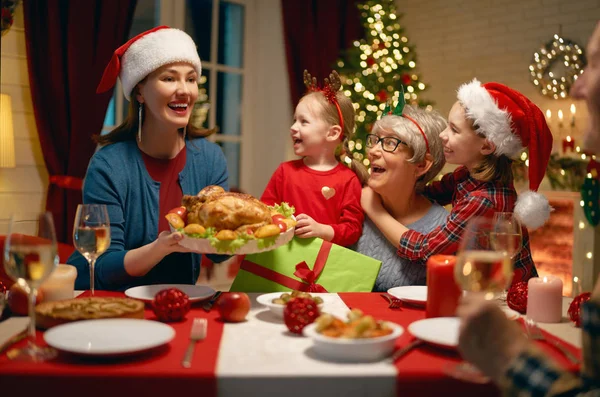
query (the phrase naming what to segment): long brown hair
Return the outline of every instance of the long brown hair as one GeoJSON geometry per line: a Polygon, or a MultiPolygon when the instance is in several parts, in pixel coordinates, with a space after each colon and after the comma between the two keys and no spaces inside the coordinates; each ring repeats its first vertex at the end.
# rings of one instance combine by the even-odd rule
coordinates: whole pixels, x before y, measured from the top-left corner
{"type": "MultiPolygon", "coordinates": [[[[98,145],[106,145],[122,141],[135,140],[138,129],[138,113],[140,105],[137,98],[138,87],[134,88],[128,108],[128,113],[126,119],[118,126],[108,133],[104,135],[96,134],[92,138],[98,145]]],[[[214,133],[217,129],[204,129],[196,127],[190,123],[191,117],[186,128],[186,134],[189,139],[193,139],[202,137],[206,137],[214,133]]],[[[142,110],[142,118],[145,118],[145,112],[142,110]]]]}

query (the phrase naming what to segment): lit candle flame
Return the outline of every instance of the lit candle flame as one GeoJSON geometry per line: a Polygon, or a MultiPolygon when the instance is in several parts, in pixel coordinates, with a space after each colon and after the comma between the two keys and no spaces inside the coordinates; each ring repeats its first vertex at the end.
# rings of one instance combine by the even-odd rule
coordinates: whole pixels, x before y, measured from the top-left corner
{"type": "Polygon", "coordinates": [[[550,109],[547,109],[546,112],[546,117],[549,119],[551,119],[552,113],[550,109]]]}
{"type": "Polygon", "coordinates": [[[575,115],[576,112],[576,108],[574,104],[571,104],[570,109],[572,115],[575,115]]]}
{"type": "Polygon", "coordinates": [[[544,275],[543,282],[545,283],[549,282],[548,281],[547,277],[545,276],[544,275]]]}
{"type": "Polygon", "coordinates": [[[563,118],[563,114],[562,110],[559,110],[558,112],[558,116],[559,120],[561,120],[562,122],[563,118]]]}
{"type": "Polygon", "coordinates": [[[569,136],[566,137],[567,142],[571,142],[572,138],[569,136]]]}

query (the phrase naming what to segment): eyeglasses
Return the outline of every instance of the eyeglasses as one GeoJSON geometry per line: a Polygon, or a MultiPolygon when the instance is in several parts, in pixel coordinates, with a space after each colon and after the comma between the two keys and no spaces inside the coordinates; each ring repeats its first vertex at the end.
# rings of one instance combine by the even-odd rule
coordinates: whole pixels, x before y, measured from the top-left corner
{"type": "Polygon", "coordinates": [[[366,144],[367,148],[372,148],[376,146],[380,141],[383,150],[387,152],[393,153],[397,149],[398,145],[402,144],[408,147],[407,143],[397,138],[391,137],[379,137],[373,134],[366,134],[366,144]]]}

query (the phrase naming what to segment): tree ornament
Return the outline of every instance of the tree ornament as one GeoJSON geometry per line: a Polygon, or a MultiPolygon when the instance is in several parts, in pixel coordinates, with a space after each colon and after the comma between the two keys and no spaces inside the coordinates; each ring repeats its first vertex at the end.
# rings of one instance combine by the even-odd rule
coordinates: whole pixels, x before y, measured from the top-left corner
{"type": "Polygon", "coordinates": [[[284,322],[287,327],[292,333],[301,334],[303,329],[306,325],[311,324],[320,314],[320,312],[316,302],[311,298],[297,297],[289,300],[284,309],[284,322]]]}
{"type": "Polygon", "coordinates": [[[14,20],[15,10],[21,0],[2,0],[1,3],[0,28],[1,34],[3,36],[7,33],[13,24],[14,20]]]}
{"type": "Polygon", "coordinates": [[[168,288],[170,289],[161,290],[156,294],[152,303],[152,310],[159,320],[165,322],[171,322],[183,320],[190,309],[190,303],[188,295],[176,288],[168,288]]]}
{"type": "Polygon", "coordinates": [[[2,295],[6,294],[7,289],[8,289],[6,285],[5,285],[3,281],[0,280],[0,295],[2,295]]]}
{"type": "Polygon", "coordinates": [[[574,298],[569,307],[568,311],[569,319],[575,323],[576,327],[581,327],[581,305],[591,299],[591,293],[589,292],[580,294],[574,298]]]}
{"type": "Polygon", "coordinates": [[[586,59],[582,48],[576,43],[568,39],[564,39],[557,34],[555,34],[552,39],[534,53],[532,62],[529,66],[530,78],[531,82],[536,86],[543,95],[556,99],[563,99],[567,97],[571,87],[579,75],[581,75],[586,65],[586,59]]]}
{"type": "Polygon", "coordinates": [[[528,291],[528,283],[525,281],[521,281],[513,284],[510,288],[507,294],[507,305],[512,309],[522,314],[526,314],[528,291]]]}
{"type": "Polygon", "coordinates": [[[410,75],[406,73],[402,75],[402,83],[405,85],[409,85],[412,81],[412,79],[410,75]]]}
{"type": "Polygon", "coordinates": [[[368,57],[366,61],[368,66],[370,67],[374,65],[375,63],[375,59],[374,61],[373,57],[368,57]]]}
{"type": "Polygon", "coordinates": [[[381,102],[386,102],[388,99],[388,95],[387,91],[386,91],[382,89],[376,95],[377,100],[381,102]]]}

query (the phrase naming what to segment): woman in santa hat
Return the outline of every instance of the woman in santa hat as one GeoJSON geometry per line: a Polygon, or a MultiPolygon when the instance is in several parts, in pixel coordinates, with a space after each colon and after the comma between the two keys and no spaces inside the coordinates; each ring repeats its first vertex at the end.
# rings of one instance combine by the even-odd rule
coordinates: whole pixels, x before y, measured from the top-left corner
{"type": "MultiPolygon", "coordinates": [[[[219,146],[205,139],[212,131],[200,130],[190,124],[190,116],[198,94],[198,80],[201,75],[201,62],[194,42],[189,35],[180,30],[160,26],[140,34],[117,49],[105,71],[97,91],[104,92],[114,87],[118,77],[121,81],[124,95],[130,102],[128,115],[125,121],[108,134],[97,137],[97,142],[102,146],[91,159],[83,185],[83,203],[88,204],[106,204],[111,224],[111,246],[95,263],[95,288],[107,290],[123,290],[132,286],[165,283],[194,284],[200,272],[200,255],[189,253],[177,243],[182,237],[181,233],[171,233],[165,217],[169,210],[181,206],[182,194],[194,195],[207,185],[219,185],[227,190],[228,173],[225,158],[219,146]]],[[[89,271],[87,261],[76,250],[67,262],[77,267],[76,289],[89,289],[89,271]]]]}
{"type": "MultiPolygon", "coordinates": [[[[540,109],[519,92],[499,83],[480,83],[477,79],[458,88],[458,99],[449,113],[448,126],[440,135],[444,145],[444,155],[448,163],[460,166],[454,171],[426,187],[424,194],[442,205],[452,204],[452,210],[445,224],[426,234],[411,230],[383,211],[379,197],[369,188],[364,188],[361,203],[367,215],[398,250],[398,255],[411,260],[424,262],[434,254],[454,254],[469,220],[475,216],[491,216],[496,212],[514,212],[525,227],[534,228],[542,226],[548,220],[551,209],[546,198],[536,192],[543,178],[552,149],[552,136],[540,109]],[[517,196],[513,183],[511,157],[519,154],[525,146],[529,148],[529,190],[517,196]]],[[[538,275],[531,256],[528,232],[524,228],[522,249],[515,257],[513,282],[524,281],[538,275]]]]}

